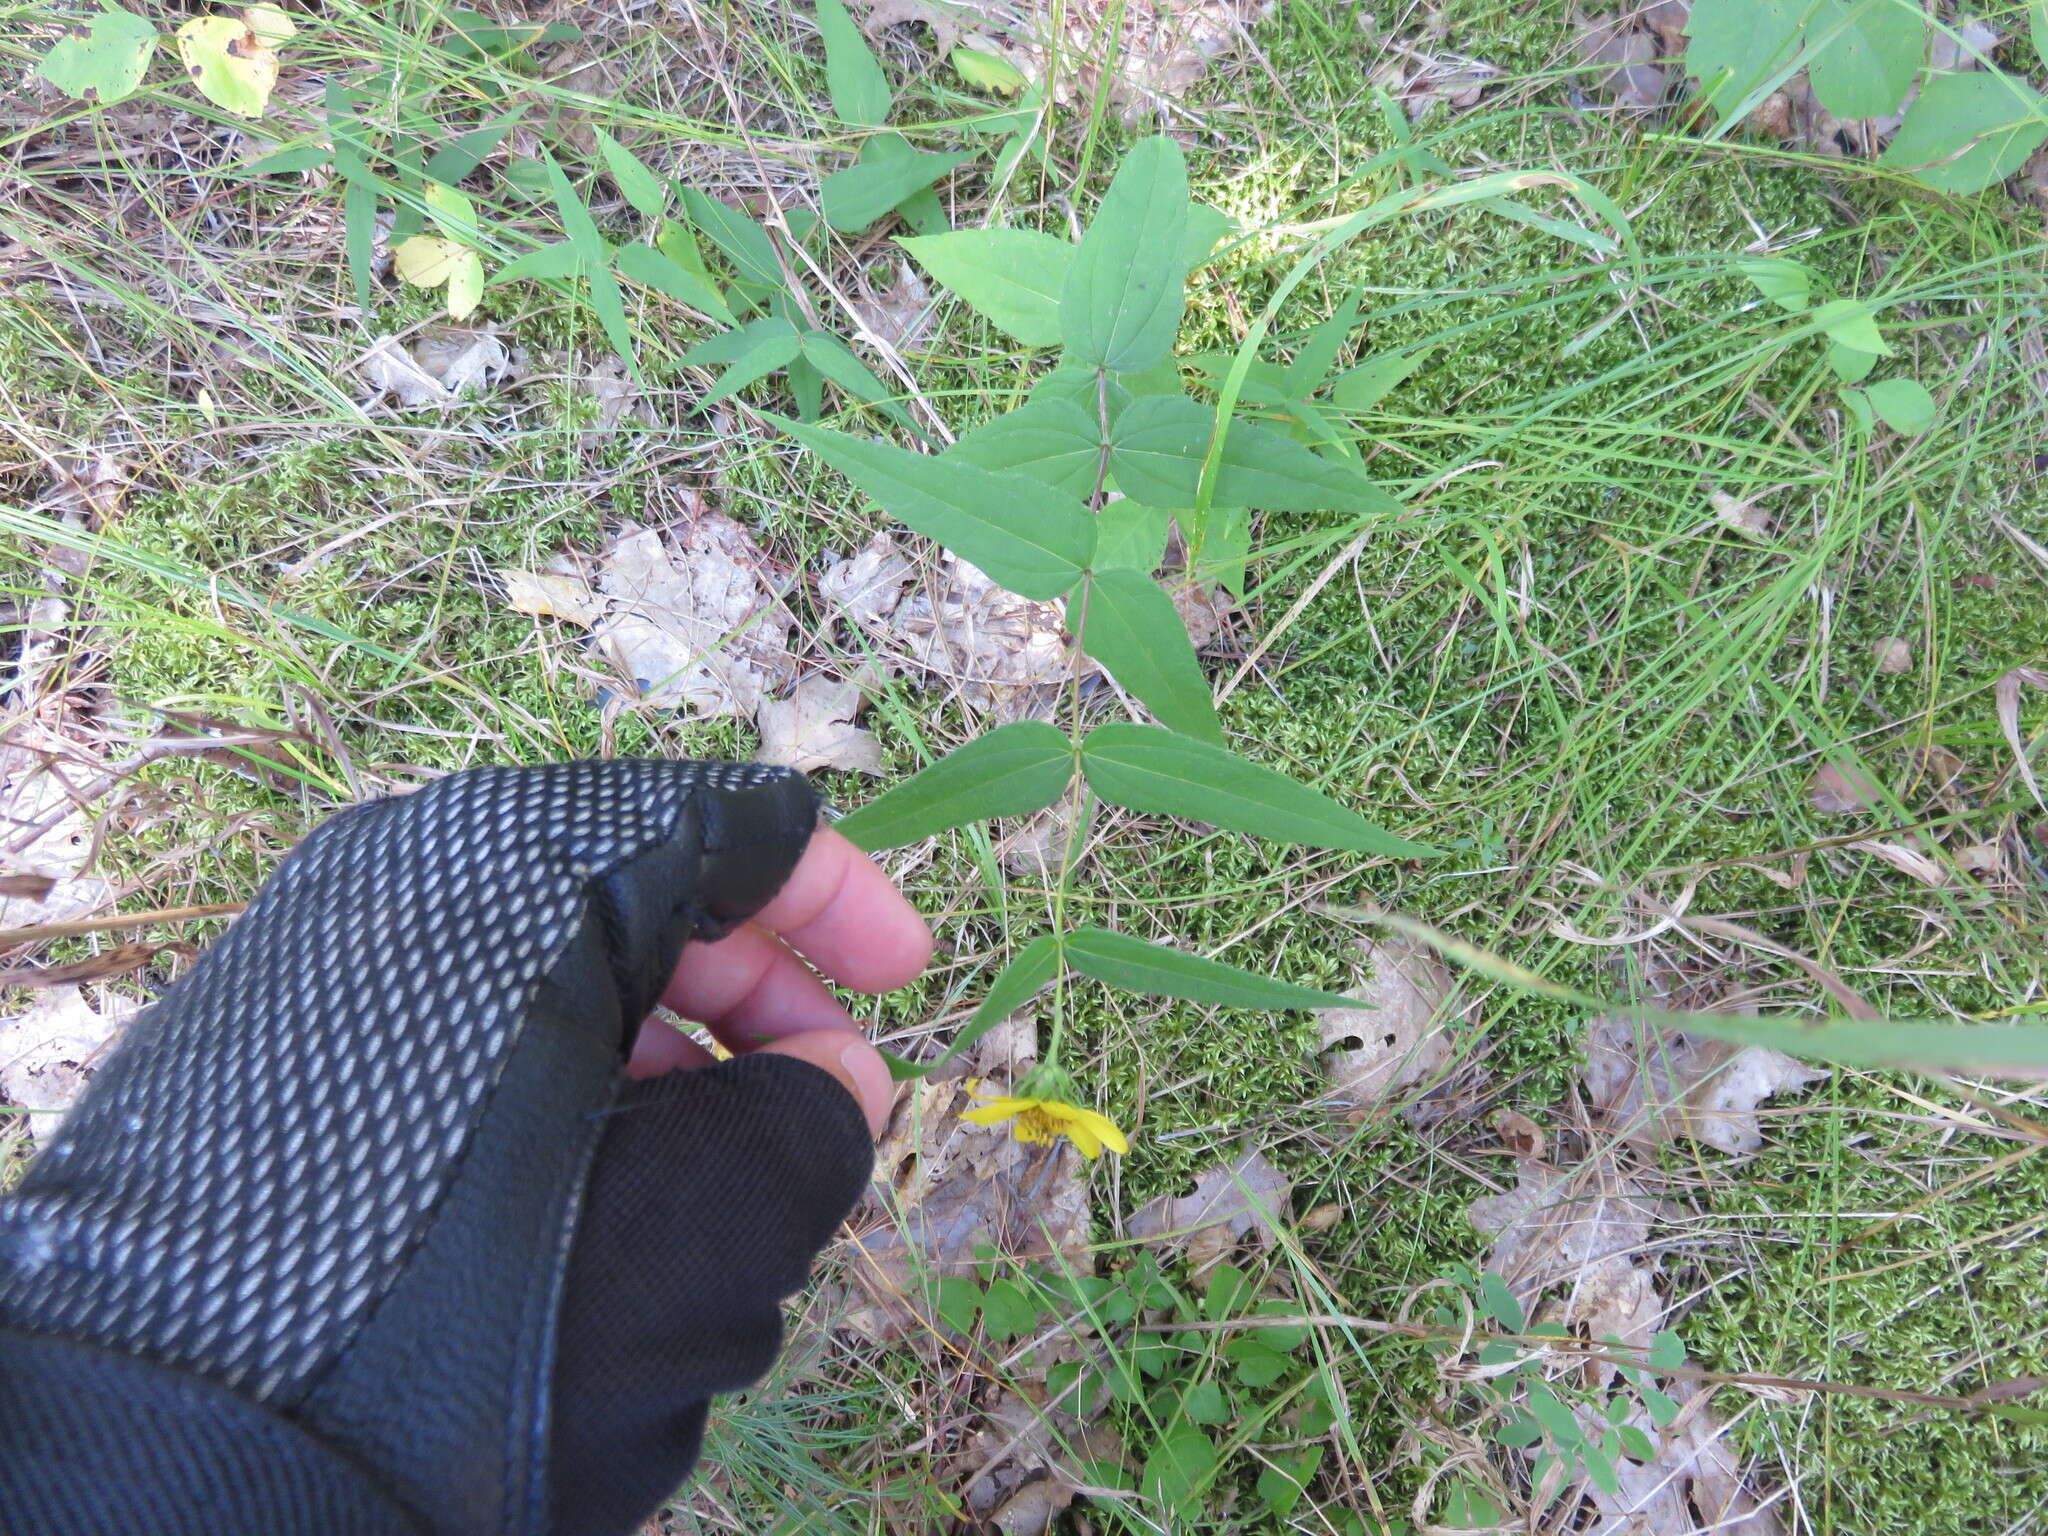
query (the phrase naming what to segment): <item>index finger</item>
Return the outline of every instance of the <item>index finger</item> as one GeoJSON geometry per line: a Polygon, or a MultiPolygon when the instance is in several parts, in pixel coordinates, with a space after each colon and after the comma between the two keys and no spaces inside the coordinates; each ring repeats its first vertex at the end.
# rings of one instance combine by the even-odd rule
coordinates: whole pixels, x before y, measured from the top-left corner
{"type": "Polygon", "coordinates": [[[829,828],[818,829],[782,890],[751,921],[777,936],[835,982],[855,990],[880,993],[907,984],[923,971],[934,949],[930,929],[884,872],[842,835],[829,828]]]}

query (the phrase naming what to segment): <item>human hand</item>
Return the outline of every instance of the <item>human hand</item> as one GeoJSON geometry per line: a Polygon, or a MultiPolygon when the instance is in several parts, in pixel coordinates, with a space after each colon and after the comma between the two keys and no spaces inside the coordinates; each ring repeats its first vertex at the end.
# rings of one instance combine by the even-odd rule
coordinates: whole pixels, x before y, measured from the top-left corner
{"type": "MultiPolygon", "coordinates": [[[[893,1098],[893,1082],[879,1053],[866,1040],[819,975],[853,990],[878,994],[905,985],[921,973],[931,956],[933,940],[929,928],[882,871],[843,836],[821,828],[777,896],[757,916],[720,940],[687,947],[661,999],[665,1008],[703,1026],[735,1057],[757,1051],[802,1059],[834,1075],[861,1104],[872,1134],[880,1135],[893,1098]]],[[[714,1064],[713,1053],[657,1017],[643,1024],[626,1070],[636,1080],[714,1064]]]]}

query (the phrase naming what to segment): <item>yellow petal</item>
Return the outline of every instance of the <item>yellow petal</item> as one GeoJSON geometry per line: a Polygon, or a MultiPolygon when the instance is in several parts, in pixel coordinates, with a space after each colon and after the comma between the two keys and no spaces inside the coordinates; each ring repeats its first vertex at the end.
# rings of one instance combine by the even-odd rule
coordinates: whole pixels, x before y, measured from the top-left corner
{"type": "Polygon", "coordinates": [[[995,1099],[963,1114],[962,1118],[968,1122],[984,1126],[995,1125],[1016,1117],[1032,1107],[1032,1101],[1012,1098],[995,1099]]]}
{"type": "Polygon", "coordinates": [[[1074,1112],[1077,1123],[1086,1127],[1089,1133],[1102,1144],[1120,1155],[1128,1153],[1129,1145],[1124,1133],[1107,1117],[1092,1110],[1075,1107],[1074,1112]]]}
{"type": "Polygon", "coordinates": [[[1085,1158],[1091,1161],[1098,1159],[1102,1150],[1102,1143],[1090,1128],[1077,1119],[1067,1119],[1062,1126],[1063,1131],[1085,1158]]]}

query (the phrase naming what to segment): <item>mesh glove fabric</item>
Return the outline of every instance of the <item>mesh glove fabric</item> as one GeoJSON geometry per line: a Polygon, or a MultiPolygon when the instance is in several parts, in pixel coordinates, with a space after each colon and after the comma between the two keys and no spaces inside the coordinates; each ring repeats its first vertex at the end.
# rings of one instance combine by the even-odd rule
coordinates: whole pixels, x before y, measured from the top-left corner
{"type": "Polygon", "coordinates": [[[716,939],[765,905],[793,869],[818,821],[818,797],[802,775],[751,765],[630,760],[474,770],[336,816],[295,849],[226,936],[130,1030],[0,1213],[0,1528],[49,1534],[115,1531],[580,1536],[629,1531],[679,1483],[696,1453],[708,1396],[758,1379],[780,1346],[779,1312],[864,1186],[872,1158],[862,1112],[836,1080],[804,1061],[764,1055],[629,1085],[622,1061],[687,941],[716,939]]]}

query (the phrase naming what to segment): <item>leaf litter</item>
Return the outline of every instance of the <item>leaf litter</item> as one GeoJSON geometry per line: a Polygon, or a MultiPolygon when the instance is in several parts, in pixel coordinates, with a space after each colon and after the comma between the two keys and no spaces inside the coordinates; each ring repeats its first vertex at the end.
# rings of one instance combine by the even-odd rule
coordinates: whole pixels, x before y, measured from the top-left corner
{"type": "Polygon", "coordinates": [[[0,1100],[29,1112],[29,1134],[45,1146],[127,1022],[142,1008],[140,1003],[101,992],[96,1007],[80,986],[68,985],[51,988],[24,1012],[0,1021],[0,1100]]]}
{"type": "Polygon", "coordinates": [[[1370,977],[1347,994],[1359,998],[1363,1006],[1318,1011],[1324,1077],[1345,1118],[1355,1123],[1368,1119],[1385,1102],[1405,1088],[1436,1079],[1452,1055],[1448,1004],[1454,985],[1447,969],[1426,950],[1399,940],[1363,946],[1370,977]]]}

